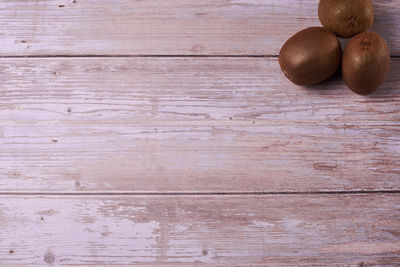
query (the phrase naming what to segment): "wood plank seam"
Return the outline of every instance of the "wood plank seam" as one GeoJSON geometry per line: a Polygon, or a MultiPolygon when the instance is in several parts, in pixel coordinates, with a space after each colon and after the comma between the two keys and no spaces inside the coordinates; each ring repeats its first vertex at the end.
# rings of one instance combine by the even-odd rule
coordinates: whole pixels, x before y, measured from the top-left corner
{"type": "MultiPolygon", "coordinates": [[[[280,55],[267,55],[269,54],[261,55],[233,55],[235,54],[229,55],[196,55],[187,54],[177,55],[165,55],[161,54],[157,55],[147,54],[142,55],[138,54],[136,55],[128,54],[120,55],[106,54],[102,54],[96,55],[98,54],[76,55],[73,54],[69,55],[65,55],[62,54],[58,55],[0,55],[0,59],[3,58],[7,59],[18,58],[278,58],[280,55]]],[[[390,58],[400,58],[400,55],[391,55],[390,58]]]]}
{"type": "Polygon", "coordinates": [[[265,196],[272,195],[357,195],[380,194],[400,194],[400,190],[349,190],[347,191],[289,191],[267,192],[248,192],[244,191],[236,192],[133,192],[128,192],[124,191],[116,192],[115,191],[109,192],[94,191],[80,192],[68,192],[64,191],[60,192],[13,192],[8,192],[4,191],[0,192],[0,196],[19,196],[23,195],[28,196],[43,196],[41,195],[50,196],[121,196],[228,196],[265,195],[265,196]]]}

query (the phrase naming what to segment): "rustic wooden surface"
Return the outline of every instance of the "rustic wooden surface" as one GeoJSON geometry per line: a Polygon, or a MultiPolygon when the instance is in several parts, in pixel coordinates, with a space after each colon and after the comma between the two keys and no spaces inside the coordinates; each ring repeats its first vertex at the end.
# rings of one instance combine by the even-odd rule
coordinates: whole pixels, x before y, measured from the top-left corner
{"type": "Polygon", "coordinates": [[[358,96],[346,89],[339,74],[320,85],[307,88],[292,85],[280,72],[277,57],[280,47],[289,36],[306,27],[318,25],[317,0],[236,0],[194,1],[62,0],[0,1],[0,169],[0,266],[42,266],[47,265],[110,266],[115,265],[162,266],[273,266],[277,265],[400,266],[400,5],[398,0],[375,0],[376,19],[372,29],[382,34],[391,48],[392,60],[391,73],[380,90],[369,97],[358,96]]]}
{"type": "Polygon", "coordinates": [[[293,85],[281,74],[276,58],[163,58],[26,58],[0,59],[2,87],[0,102],[1,138],[0,191],[99,191],[202,192],[253,191],[270,192],[295,191],[392,190],[400,190],[400,123],[399,119],[400,101],[400,59],[394,58],[389,78],[378,93],[370,97],[357,96],[346,88],[339,76],[318,87],[307,89],[293,85]]]}
{"type": "Polygon", "coordinates": [[[21,264],[53,263],[58,264],[123,264],[146,263],[152,266],[154,261],[159,263],[224,264],[228,266],[235,263],[239,266],[250,264],[285,265],[314,265],[386,264],[400,261],[400,194],[361,195],[287,195],[265,196],[151,196],[86,196],[77,198],[73,196],[30,196],[0,197],[1,217],[8,219],[0,221],[0,247],[2,262],[21,264]],[[11,232],[15,239],[5,241],[11,232]]]}
{"type": "MultiPolygon", "coordinates": [[[[0,26],[0,54],[5,55],[54,55],[58,54],[69,55],[103,54],[112,55],[122,54],[137,55],[208,55],[212,54],[235,55],[266,55],[277,54],[284,41],[297,31],[307,27],[320,25],[317,14],[318,0],[184,0],[157,0],[139,1],[117,0],[60,0],[6,1],[2,0],[0,4],[2,22],[0,26]]],[[[388,42],[393,55],[400,55],[400,7],[399,0],[375,1],[375,22],[372,28],[382,34],[388,42]]]]}

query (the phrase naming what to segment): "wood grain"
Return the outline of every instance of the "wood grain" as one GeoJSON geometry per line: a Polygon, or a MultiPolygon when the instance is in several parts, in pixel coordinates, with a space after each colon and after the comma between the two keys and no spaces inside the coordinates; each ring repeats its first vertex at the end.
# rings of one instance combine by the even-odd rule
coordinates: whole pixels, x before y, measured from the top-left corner
{"type": "Polygon", "coordinates": [[[139,1],[117,0],[37,0],[33,1],[0,1],[0,81],[0,266],[50,266],[54,265],[91,266],[133,265],[138,266],[272,266],[283,265],[396,266],[400,264],[400,193],[400,146],[400,6],[397,0],[374,1],[376,16],[372,30],[381,33],[388,42],[393,57],[391,72],[381,90],[369,97],[356,96],[346,88],[338,75],[318,86],[307,88],[292,85],[281,75],[276,56],[285,40],[301,29],[319,24],[317,16],[318,0],[227,0],[201,1],[157,0],[139,1]],[[181,57],[185,55],[269,56],[265,57],[181,57]],[[353,194],[361,190],[370,193],[353,194]]]}
{"type": "MultiPolygon", "coordinates": [[[[0,27],[0,55],[75,55],[98,54],[115,55],[122,54],[133,55],[277,55],[283,43],[293,34],[306,27],[320,25],[317,14],[318,0],[286,0],[205,0],[201,1],[191,0],[157,0],[139,1],[117,0],[110,1],[104,0],[89,1],[79,0],[37,0],[35,1],[0,1],[0,12],[2,20],[0,27]]],[[[375,1],[375,22],[372,29],[382,34],[387,41],[393,55],[400,55],[400,6],[398,0],[375,1]]]]}
{"type": "Polygon", "coordinates": [[[400,190],[400,112],[400,59],[393,59],[391,73],[379,92],[369,97],[357,96],[345,87],[340,77],[335,77],[320,85],[309,88],[294,86],[281,74],[276,58],[32,58],[0,59],[0,77],[2,84],[0,91],[0,191],[37,192],[81,192],[85,191],[144,192],[254,192],[373,190],[400,190]]]}
{"type": "Polygon", "coordinates": [[[286,265],[364,265],[390,264],[395,265],[400,263],[400,194],[382,194],[362,195],[287,195],[265,196],[90,196],[17,197],[0,196],[0,265],[7,264],[99,264],[109,265],[142,263],[147,265],[182,263],[188,266],[196,264],[226,266],[233,264],[240,266],[257,264],[286,265]]]}

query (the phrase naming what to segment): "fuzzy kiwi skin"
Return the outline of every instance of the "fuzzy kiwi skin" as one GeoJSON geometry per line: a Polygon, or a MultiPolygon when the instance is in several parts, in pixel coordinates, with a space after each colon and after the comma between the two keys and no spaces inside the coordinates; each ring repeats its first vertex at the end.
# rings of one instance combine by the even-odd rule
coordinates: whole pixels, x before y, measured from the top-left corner
{"type": "Polygon", "coordinates": [[[371,0],[320,0],[318,10],[319,19],[322,25],[330,30],[340,37],[344,38],[348,38],[367,30],[372,25],[374,18],[374,8],[371,0]]]}
{"type": "Polygon", "coordinates": [[[372,93],[378,89],[387,76],[390,68],[390,52],[387,44],[383,37],[376,33],[368,31],[359,34],[352,38],[347,45],[343,53],[342,66],[342,74],[346,85],[354,92],[361,95],[367,95],[372,93]]]}
{"type": "Polygon", "coordinates": [[[340,64],[341,58],[341,46],[339,40],[333,33],[322,27],[310,27],[297,33],[287,40],[280,50],[279,57],[279,63],[282,71],[291,82],[300,85],[311,85],[323,81],[336,72],[340,64]]]}

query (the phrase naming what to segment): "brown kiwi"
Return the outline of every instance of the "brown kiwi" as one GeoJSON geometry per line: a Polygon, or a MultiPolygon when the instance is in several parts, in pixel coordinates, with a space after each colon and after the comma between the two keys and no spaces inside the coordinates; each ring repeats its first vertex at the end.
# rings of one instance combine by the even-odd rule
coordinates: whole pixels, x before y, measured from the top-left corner
{"type": "Polygon", "coordinates": [[[322,27],[310,27],[297,33],[287,40],[281,49],[279,56],[279,62],[281,69],[288,79],[294,83],[300,85],[311,85],[323,81],[333,74],[339,67],[341,59],[341,46],[339,40],[333,33],[322,27]]]}
{"type": "Polygon", "coordinates": [[[318,10],[319,19],[322,25],[330,30],[340,37],[347,38],[354,36],[354,35],[367,30],[372,25],[374,18],[374,8],[371,0],[320,0],[318,10]]]}
{"type": "Polygon", "coordinates": [[[342,70],[343,79],[348,87],[354,92],[361,95],[371,94],[378,89],[385,79],[389,71],[390,65],[390,52],[387,44],[383,37],[376,33],[368,31],[359,34],[352,38],[347,45],[343,53],[342,70]]]}

